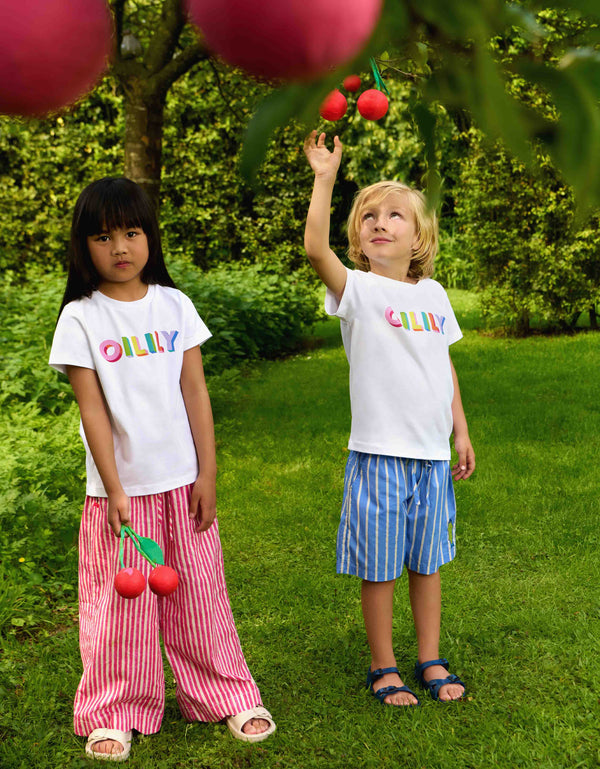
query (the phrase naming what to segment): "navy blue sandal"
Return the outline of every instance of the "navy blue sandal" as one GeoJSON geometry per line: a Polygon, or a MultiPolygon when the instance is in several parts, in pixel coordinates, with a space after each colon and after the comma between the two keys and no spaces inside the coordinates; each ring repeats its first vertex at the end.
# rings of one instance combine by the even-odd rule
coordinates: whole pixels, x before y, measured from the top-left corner
{"type": "Polygon", "coordinates": [[[434,700],[444,703],[457,701],[465,697],[466,691],[466,687],[463,681],[457,675],[449,674],[445,679],[434,679],[426,681],[423,676],[423,672],[428,668],[433,666],[440,665],[449,671],[449,663],[447,659],[446,658],[435,660],[415,664],[415,677],[420,685],[425,689],[427,689],[434,700]],[[450,684],[458,684],[464,687],[463,694],[458,698],[450,700],[439,700],[439,692],[443,686],[450,684]]]}
{"type": "Polygon", "coordinates": [[[379,700],[381,704],[385,704],[385,698],[390,695],[401,692],[406,692],[414,696],[417,701],[415,704],[395,707],[415,707],[420,706],[420,702],[416,694],[407,686],[389,686],[381,688],[376,691],[373,687],[374,683],[386,674],[395,673],[399,675],[399,670],[395,667],[374,670],[373,672],[369,667],[367,674],[366,686],[370,689],[373,695],[379,700]]]}

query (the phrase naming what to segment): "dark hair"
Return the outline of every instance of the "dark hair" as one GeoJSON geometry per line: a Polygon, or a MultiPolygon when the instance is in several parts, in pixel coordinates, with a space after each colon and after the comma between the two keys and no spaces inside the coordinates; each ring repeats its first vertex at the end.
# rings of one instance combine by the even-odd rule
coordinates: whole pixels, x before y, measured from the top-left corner
{"type": "Polygon", "coordinates": [[[87,244],[87,237],[118,228],[140,227],[144,232],[148,240],[149,257],[140,277],[144,283],[175,287],[165,265],[157,219],[154,206],[142,187],[125,177],[105,177],[90,184],[82,191],[75,205],[72,221],[69,250],[69,267],[67,283],[59,313],[70,302],[85,296],[89,297],[100,284],[100,277],[93,264],[87,244]]]}

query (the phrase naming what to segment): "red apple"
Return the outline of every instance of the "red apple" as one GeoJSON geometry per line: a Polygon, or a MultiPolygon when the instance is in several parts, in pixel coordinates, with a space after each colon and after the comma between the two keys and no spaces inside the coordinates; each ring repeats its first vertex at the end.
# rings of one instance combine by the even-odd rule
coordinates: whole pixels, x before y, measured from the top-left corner
{"type": "Polygon", "coordinates": [[[326,120],[331,121],[336,121],[342,118],[347,110],[347,101],[345,96],[337,89],[330,92],[321,104],[319,111],[320,115],[326,120]]]}
{"type": "Polygon", "coordinates": [[[358,91],[361,85],[361,78],[357,75],[348,75],[343,81],[343,86],[346,90],[350,92],[354,92],[358,91]]]}
{"type": "Polygon", "coordinates": [[[148,582],[151,590],[156,594],[162,596],[170,595],[178,587],[178,576],[175,570],[170,567],[163,565],[159,565],[154,568],[151,573],[148,582]]]}
{"type": "Polygon", "coordinates": [[[186,0],[192,22],[199,27],[207,46],[229,64],[239,67],[260,79],[307,80],[315,78],[353,58],[364,46],[371,35],[381,12],[382,0],[186,0]]]}
{"type": "Polygon", "coordinates": [[[105,0],[0,0],[0,113],[28,116],[41,116],[70,104],[92,89],[106,67],[111,50],[112,20],[105,0]]]}
{"type": "Polygon", "coordinates": [[[146,586],[146,578],[140,571],[132,567],[128,567],[120,570],[115,577],[114,584],[116,590],[123,598],[132,599],[138,597],[144,590],[146,586]]]}
{"type": "Polygon", "coordinates": [[[359,97],[357,101],[357,108],[362,117],[368,120],[378,120],[384,116],[387,112],[389,104],[387,97],[383,92],[376,89],[370,89],[363,92],[359,97]]]}

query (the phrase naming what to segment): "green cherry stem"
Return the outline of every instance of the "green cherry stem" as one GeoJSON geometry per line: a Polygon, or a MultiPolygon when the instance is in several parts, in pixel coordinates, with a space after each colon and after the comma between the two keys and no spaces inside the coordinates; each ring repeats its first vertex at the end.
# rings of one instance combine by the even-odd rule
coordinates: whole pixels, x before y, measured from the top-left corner
{"type": "Polygon", "coordinates": [[[380,71],[376,62],[375,58],[370,57],[370,62],[374,77],[376,86],[378,89],[384,92],[389,96],[389,91],[381,75],[380,71]]]}
{"type": "MultiPolygon", "coordinates": [[[[134,532],[132,528],[128,526],[122,526],[121,530],[122,534],[122,537],[124,536],[123,532],[129,536],[134,546],[141,555],[151,564],[153,568],[157,566],[157,562],[150,558],[146,553],[140,544],[138,539],[138,535],[134,532]]],[[[122,547],[123,539],[121,541],[121,545],[122,547]]]]}

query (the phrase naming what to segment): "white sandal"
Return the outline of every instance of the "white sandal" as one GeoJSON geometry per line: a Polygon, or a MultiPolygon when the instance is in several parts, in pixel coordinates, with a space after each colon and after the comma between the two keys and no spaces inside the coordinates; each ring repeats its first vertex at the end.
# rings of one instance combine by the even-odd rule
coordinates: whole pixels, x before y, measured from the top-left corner
{"type": "Polygon", "coordinates": [[[94,730],[90,734],[85,748],[86,754],[96,760],[119,761],[125,761],[129,756],[131,747],[132,735],[131,731],[126,732],[115,729],[98,728],[94,730]],[[120,743],[123,747],[122,753],[101,753],[93,750],[93,745],[106,740],[112,740],[120,743]]]}
{"type": "Polygon", "coordinates": [[[256,706],[253,708],[242,712],[234,716],[227,717],[226,722],[228,727],[235,738],[247,742],[258,742],[264,740],[276,731],[276,725],[270,713],[263,706],[256,706]],[[264,732],[253,734],[247,734],[242,731],[244,724],[253,719],[263,719],[269,721],[269,726],[264,732]]]}

